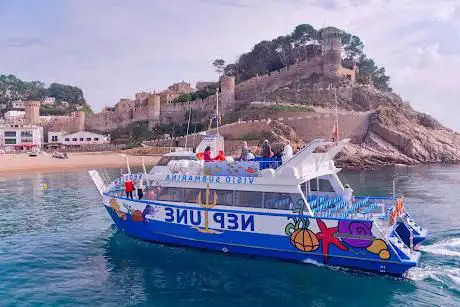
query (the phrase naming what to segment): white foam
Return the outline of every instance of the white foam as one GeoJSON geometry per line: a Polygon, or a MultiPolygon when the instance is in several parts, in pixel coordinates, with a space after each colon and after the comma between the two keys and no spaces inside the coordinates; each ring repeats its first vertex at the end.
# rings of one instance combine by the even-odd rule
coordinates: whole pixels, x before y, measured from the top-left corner
{"type": "Polygon", "coordinates": [[[434,244],[425,246],[423,245],[418,247],[418,250],[429,253],[434,254],[445,256],[455,257],[459,257],[460,259],[460,251],[456,250],[453,250],[453,248],[458,247],[460,247],[460,238],[454,238],[450,239],[444,240],[434,244]]]}
{"type": "Polygon", "coordinates": [[[310,259],[309,259],[302,260],[303,263],[316,265],[317,266],[321,266],[319,267],[326,266],[322,263],[320,263],[314,260],[310,259]]]}
{"type": "Polygon", "coordinates": [[[445,280],[445,278],[449,279],[455,286],[460,286],[460,268],[455,267],[443,266],[425,266],[423,267],[414,267],[410,269],[406,272],[404,276],[409,279],[415,281],[419,281],[428,279],[432,279],[439,282],[443,284],[447,284],[448,286],[448,281],[445,280]]]}

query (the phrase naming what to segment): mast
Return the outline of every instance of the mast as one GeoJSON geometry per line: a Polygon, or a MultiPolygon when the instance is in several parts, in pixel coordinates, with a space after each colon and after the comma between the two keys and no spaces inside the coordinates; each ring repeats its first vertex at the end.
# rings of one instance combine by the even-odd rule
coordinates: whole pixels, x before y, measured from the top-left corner
{"type": "Polygon", "coordinates": [[[335,142],[338,142],[339,140],[339,135],[338,118],[338,110],[337,93],[337,89],[338,88],[334,87],[334,91],[335,107],[335,127],[334,131],[335,133],[334,138],[335,142]]]}
{"type": "Polygon", "coordinates": [[[187,142],[189,131],[191,116],[192,109],[190,106],[189,118],[188,116],[187,130],[185,140],[185,142],[184,148],[186,151],[187,147],[187,142]]]}
{"type": "Polygon", "coordinates": [[[216,89],[216,135],[219,136],[219,89],[216,89]]]}

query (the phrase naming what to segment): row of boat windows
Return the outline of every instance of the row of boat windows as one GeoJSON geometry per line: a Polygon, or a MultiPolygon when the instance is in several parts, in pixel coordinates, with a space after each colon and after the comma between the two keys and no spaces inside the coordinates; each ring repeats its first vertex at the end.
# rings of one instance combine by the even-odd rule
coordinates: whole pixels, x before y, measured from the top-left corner
{"type": "Polygon", "coordinates": [[[164,166],[168,165],[169,162],[175,160],[197,160],[195,156],[163,156],[159,161],[157,164],[157,166],[164,166]]]}
{"type": "MultiPolygon", "coordinates": [[[[208,204],[214,204],[215,200],[216,205],[235,206],[288,210],[292,210],[296,201],[303,198],[300,194],[296,194],[269,192],[238,191],[218,190],[210,190],[208,198],[208,204]]],[[[152,197],[154,200],[200,204],[206,204],[206,189],[174,188],[164,187],[152,197]]],[[[148,190],[146,195],[149,195],[148,190]]]]}

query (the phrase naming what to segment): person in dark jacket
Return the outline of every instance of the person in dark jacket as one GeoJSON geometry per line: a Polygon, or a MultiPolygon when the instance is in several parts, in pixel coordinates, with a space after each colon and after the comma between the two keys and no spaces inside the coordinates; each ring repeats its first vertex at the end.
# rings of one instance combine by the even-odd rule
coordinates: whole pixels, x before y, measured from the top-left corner
{"type": "Polygon", "coordinates": [[[211,154],[211,147],[209,146],[207,146],[204,152],[204,160],[205,162],[209,162],[212,161],[211,154]]]}
{"type": "Polygon", "coordinates": [[[265,140],[263,144],[262,145],[262,157],[267,158],[271,158],[273,155],[273,153],[269,144],[268,140],[265,140]]]}

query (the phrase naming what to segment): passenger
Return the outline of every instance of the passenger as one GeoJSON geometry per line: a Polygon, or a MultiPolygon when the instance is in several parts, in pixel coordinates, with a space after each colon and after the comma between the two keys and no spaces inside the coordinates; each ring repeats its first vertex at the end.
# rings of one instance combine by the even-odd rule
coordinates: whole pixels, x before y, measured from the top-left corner
{"type": "Polygon", "coordinates": [[[269,144],[268,140],[264,140],[264,142],[262,146],[262,157],[267,158],[271,158],[273,155],[273,153],[269,144]]]}
{"type": "Polygon", "coordinates": [[[204,160],[205,162],[209,162],[212,161],[211,154],[211,147],[209,146],[207,146],[204,152],[204,160]]]}
{"type": "Polygon", "coordinates": [[[289,160],[293,157],[293,149],[290,140],[288,140],[286,145],[285,146],[283,150],[282,157],[283,163],[288,161],[289,160]]]}
{"type": "Polygon", "coordinates": [[[125,186],[126,198],[130,198],[133,199],[133,193],[132,193],[134,189],[132,180],[128,178],[125,182],[124,184],[125,186]]]}
{"type": "Polygon", "coordinates": [[[135,182],[135,188],[137,192],[138,199],[141,200],[143,197],[143,181],[144,180],[140,179],[135,182]]]}
{"type": "Polygon", "coordinates": [[[225,161],[226,159],[225,155],[223,151],[219,151],[219,154],[212,160],[217,161],[225,161]]]}
{"type": "Polygon", "coordinates": [[[352,204],[354,200],[353,193],[353,188],[352,190],[349,184],[345,184],[344,189],[342,196],[347,205],[347,208],[351,208],[352,204]]]}
{"type": "Polygon", "coordinates": [[[246,161],[250,159],[248,159],[249,150],[248,145],[246,141],[243,141],[242,144],[241,154],[238,160],[242,161],[246,161]]]}

